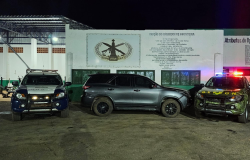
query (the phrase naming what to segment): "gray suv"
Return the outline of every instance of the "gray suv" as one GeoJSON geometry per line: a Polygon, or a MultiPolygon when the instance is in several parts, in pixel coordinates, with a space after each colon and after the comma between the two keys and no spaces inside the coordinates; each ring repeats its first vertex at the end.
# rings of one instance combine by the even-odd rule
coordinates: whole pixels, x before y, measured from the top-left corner
{"type": "Polygon", "coordinates": [[[189,105],[190,93],[186,90],[168,87],[164,87],[160,85],[148,78],[144,76],[137,75],[131,74],[95,74],[90,76],[89,78],[83,86],[83,93],[81,97],[81,102],[84,107],[89,107],[93,110],[96,115],[101,116],[106,116],[110,114],[113,110],[136,110],[157,111],[161,111],[164,116],[169,117],[175,117],[185,108],[189,105]]]}

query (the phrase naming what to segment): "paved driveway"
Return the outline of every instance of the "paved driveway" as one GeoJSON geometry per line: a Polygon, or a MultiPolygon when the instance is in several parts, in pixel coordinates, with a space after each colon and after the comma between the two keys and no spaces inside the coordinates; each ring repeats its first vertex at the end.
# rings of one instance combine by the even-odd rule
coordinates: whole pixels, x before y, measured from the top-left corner
{"type": "Polygon", "coordinates": [[[11,159],[40,160],[60,160],[64,159],[77,160],[101,160],[105,159],[110,160],[153,160],[164,160],[168,159],[173,160],[183,159],[188,160],[212,160],[249,159],[250,153],[249,149],[250,143],[250,123],[246,124],[238,123],[234,117],[225,118],[219,117],[210,117],[200,120],[196,119],[191,108],[175,118],[166,118],[156,112],[126,111],[114,111],[109,117],[100,117],[96,116],[86,108],[82,108],[78,103],[70,103],[70,118],[61,118],[56,115],[31,115],[27,116],[21,121],[13,122],[11,119],[9,101],[0,101],[0,159],[6,160],[11,159]]]}

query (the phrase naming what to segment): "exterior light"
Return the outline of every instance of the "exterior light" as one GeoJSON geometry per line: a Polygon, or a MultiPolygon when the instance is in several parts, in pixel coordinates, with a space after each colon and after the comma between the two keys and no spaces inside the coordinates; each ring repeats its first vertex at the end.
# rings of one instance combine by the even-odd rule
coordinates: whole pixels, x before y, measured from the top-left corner
{"type": "Polygon", "coordinates": [[[58,38],[56,37],[51,38],[55,41],[58,41],[58,38]]]}
{"type": "Polygon", "coordinates": [[[39,98],[37,96],[33,96],[32,98],[33,100],[37,100],[39,98]]]}

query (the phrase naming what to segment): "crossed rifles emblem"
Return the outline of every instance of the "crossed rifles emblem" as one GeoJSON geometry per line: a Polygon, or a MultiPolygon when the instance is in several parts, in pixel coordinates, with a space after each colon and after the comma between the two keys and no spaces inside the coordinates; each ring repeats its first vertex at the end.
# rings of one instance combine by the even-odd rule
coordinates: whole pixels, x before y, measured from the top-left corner
{"type": "Polygon", "coordinates": [[[115,45],[115,41],[113,38],[112,43],[112,45],[111,45],[107,43],[101,42],[105,45],[108,46],[108,49],[102,51],[102,54],[105,55],[105,54],[108,50],[110,54],[111,52],[109,59],[111,61],[117,61],[118,59],[117,54],[116,56],[116,51],[120,52],[123,56],[124,55],[126,54],[122,51],[118,49],[117,48],[117,47],[125,44],[126,43],[122,43],[115,45]]]}

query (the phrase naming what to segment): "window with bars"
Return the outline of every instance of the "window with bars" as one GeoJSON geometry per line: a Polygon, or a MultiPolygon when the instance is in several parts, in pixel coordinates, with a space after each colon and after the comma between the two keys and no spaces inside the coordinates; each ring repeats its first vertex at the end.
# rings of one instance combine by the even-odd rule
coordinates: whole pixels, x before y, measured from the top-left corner
{"type": "Polygon", "coordinates": [[[3,53],[3,47],[0,47],[0,53],[3,53]]]}
{"type": "Polygon", "coordinates": [[[196,84],[200,84],[200,70],[162,70],[161,73],[161,85],[165,86],[172,85],[176,85],[187,86],[196,84]]]}
{"type": "MultiPolygon", "coordinates": [[[[15,51],[17,53],[23,53],[23,47],[12,47],[15,51]]],[[[8,53],[15,53],[10,49],[12,48],[8,48],[8,53]]]]}
{"type": "Polygon", "coordinates": [[[77,69],[73,69],[72,72],[72,84],[84,84],[87,80],[90,77],[87,75],[94,74],[98,74],[96,73],[105,74],[109,74],[110,72],[110,70],[91,70],[77,69]]]}
{"type": "Polygon", "coordinates": [[[52,51],[52,53],[65,53],[65,48],[53,48],[52,51]]]}
{"type": "Polygon", "coordinates": [[[37,48],[37,53],[48,53],[48,48],[37,48]]]}
{"type": "Polygon", "coordinates": [[[155,71],[153,70],[117,70],[117,73],[120,74],[135,74],[145,76],[149,78],[154,81],[155,79],[155,71]]]}

